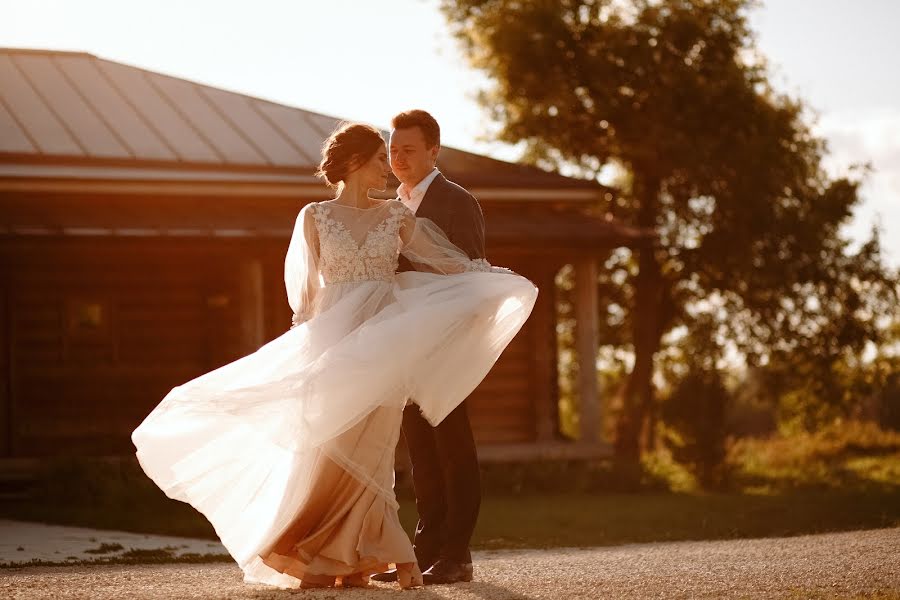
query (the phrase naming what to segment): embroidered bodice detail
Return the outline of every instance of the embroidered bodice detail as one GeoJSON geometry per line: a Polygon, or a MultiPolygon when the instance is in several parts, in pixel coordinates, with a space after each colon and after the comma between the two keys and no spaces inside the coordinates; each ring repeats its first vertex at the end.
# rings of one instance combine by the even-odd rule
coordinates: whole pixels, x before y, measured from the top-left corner
{"type": "Polygon", "coordinates": [[[344,222],[335,217],[334,211],[326,202],[315,205],[313,213],[319,238],[319,270],[325,284],[378,280],[391,281],[397,269],[400,246],[399,230],[405,214],[408,210],[400,202],[393,202],[384,212],[385,218],[366,232],[361,242],[357,242],[344,222]]]}

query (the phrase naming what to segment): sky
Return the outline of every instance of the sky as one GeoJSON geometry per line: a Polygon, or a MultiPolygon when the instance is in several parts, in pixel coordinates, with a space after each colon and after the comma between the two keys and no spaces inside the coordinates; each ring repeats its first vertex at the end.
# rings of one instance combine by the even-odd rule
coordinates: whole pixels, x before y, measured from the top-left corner
{"type": "MultiPolygon", "coordinates": [[[[434,0],[256,0],[252,2],[228,0],[0,0],[0,46],[86,51],[103,58],[351,120],[363,120],[385,128],[395,113],[410,108],[426,108],[441,122],[444,144],[508,160],[516,159],[516,149],[490,140],[490,126],[474,95],[487,81],[467,66],[434,0]]],[[[874,170],[862,188],[863,201],[845,232],[855,240],[864,239],[875,222],[880,226],[888,264],[900,268],[900,38],[895,29],[900,20],[900,2],[893,0],[770,0],[750,15],[761,49],[770,61],[777,88],[805,99],[817,114],[816,131],[829,141],[828,169],[840,175],[852,164],[870,163],[874,170]]]]}

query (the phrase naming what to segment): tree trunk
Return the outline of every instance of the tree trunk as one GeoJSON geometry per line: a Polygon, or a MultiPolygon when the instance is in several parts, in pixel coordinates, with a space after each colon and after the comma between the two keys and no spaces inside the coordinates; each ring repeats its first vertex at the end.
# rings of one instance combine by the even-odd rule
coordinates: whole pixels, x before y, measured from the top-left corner
{"type": "MultiPolygon", "coordinates": [[[[661,339],[665,332],[670,330],[675,317],[677,308],[672,296],[674,282],[667,278],[660,278],[658,290],[659,308],[655,313],[657,323],[656,342],[654,356],[661,346],[661,339]]],[[[659,442],[657,434],[657,424],[659,420],[660,404],[655,399],[653,393],[656,389],[651,386],[651,395],[644,408],[643,422],[640,440],[640,450],[646,452],[657,450],[659,442]]]]}
{"type": "MultiPolygon", "coordinates": [[[[622,414],[618,424],[615,448],[618,457],[637,462],[641,449],[641,435],[646,416],[653,403],[654,391],[652,383],[654,356],[660,345],[661,271],[652,246],[639,249],[639,272],[635,280],[635,301],[633,319],[633,339],[635,354],[635,363],[625,388],[622,414]]],[[[640,204],[638,212],[638,224],[640,228],[655,229],[660,188],[660,180],[652,178],[641,180],[636,177],[635,182],[636,196],[640,204]]]]}

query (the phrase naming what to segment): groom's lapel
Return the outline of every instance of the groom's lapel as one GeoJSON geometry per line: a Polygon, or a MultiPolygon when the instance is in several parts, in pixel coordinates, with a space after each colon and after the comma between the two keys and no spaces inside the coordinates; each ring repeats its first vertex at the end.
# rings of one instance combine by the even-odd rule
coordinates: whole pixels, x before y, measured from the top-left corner
{"type": "Polygon", "coordinates": [[[444,211],[440,201],[441,192],[445,184],[446,180],[442,174],[438,174],[432,182],[422,200],[416,213],[417,216],[435,220],[434,217],[443,214],[444,211]]]}

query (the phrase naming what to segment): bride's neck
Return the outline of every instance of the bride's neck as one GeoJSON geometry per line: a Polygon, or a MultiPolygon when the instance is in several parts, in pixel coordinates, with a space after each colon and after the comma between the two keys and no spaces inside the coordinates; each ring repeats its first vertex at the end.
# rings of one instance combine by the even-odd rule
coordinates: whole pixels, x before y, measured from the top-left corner
{"type": "Polygon", "coordinates": [[[367,208],[373,203],[368,195],[368,188],[361,185],[355,180],[350,182],[345,182],[335,200],[339,203],[361,208],[367,208]]]}

